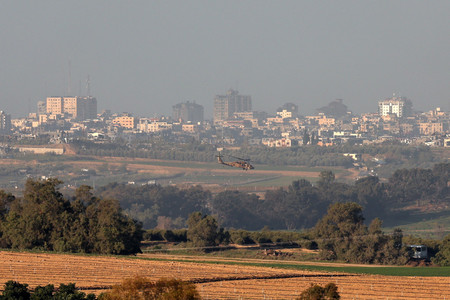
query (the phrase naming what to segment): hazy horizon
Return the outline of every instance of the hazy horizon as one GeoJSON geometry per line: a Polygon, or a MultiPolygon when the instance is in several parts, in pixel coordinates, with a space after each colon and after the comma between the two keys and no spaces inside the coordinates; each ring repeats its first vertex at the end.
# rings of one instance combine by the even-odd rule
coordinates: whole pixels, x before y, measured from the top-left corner
{"type": "Polygon", "coordinates": [[[115,112],[130,112],[137,116],[171,115],[173,104],[189,101],[204,105],[206,118],[211,118],[214,96],[233,88],[243,94],[252,96],[253,109],[273,113],[281,105],[288,102],[298,104],[300,114],[308,114],[340,97],[353,112],[376,112],[378,101],[390,97],[393,93],[410,98],[415,110],[429,110],[439,107],[450,111],[450,17],[450,1],[256,1],[143,1],[125,2],[104,0],[67,2],[51,1],[7,1],[0,2],[0,109],[16,117],[35,111],[37,102],[51,95],[85,95],[87,75],[91,81],[91,94],[97,98],[99,111],[109,109],[115,112]]]}

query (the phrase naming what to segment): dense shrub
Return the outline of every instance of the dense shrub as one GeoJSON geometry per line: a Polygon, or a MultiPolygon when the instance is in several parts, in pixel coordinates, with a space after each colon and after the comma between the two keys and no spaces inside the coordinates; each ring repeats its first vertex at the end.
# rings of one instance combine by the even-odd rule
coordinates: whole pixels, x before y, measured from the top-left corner
{"type": "Polygon", "coordinates": [[[338,292],[338,287],[333,283],[329,283],[324,287],[317,285],[311,284],[311,286],[307,289],[303,291],[298,299],[299,300],[335,300],[340,299],[340,296],[338,292]]]}
{"type": "Polygon", "coordinates": [[[146,278],[138,276],[130,279],[125,279],[122,284],[114,286],[111,291],[103,294],[98,298],[102,300],[120,300],[124,299],[143,300],[151,299],[154,300],[190,300],[201,299],[199,293],[198,293],[194,284],[175,279],[161,279],[156,282],[153,282],[146,278]]]}
{"type": "Polygon", "coordinates": [[[55,289],[53,285],[50,284],[46,286],[38,286],[33,290],[28,290],[28,284],[22,284],[18,282],[14,281],[9,281],[5,283],[2,295],[0,295],[0,300],[61,300],[65,299],[78,300],[94,300],[98,298],[93,294],[86,294],[77,290],[75,284],[71,283],[67,284],[60,284],[59,288],[55,289]]]}
{"type": "Polygon", "coordinates": [[[435,257],[433,258],[433,262],[439,265],[444,266],[450,266],[450,234],[448,234],[443,240],[441,246],[440,244],[439,250],[435,257]]]}

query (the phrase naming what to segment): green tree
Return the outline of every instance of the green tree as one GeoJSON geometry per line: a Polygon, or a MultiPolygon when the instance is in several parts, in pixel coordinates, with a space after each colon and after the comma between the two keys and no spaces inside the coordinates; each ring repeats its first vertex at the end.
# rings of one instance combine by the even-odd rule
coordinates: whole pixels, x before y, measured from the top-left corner
{"type": "Polygon", "coordinates": [[[331,184],[335,181],[335,175],[332,171],[326,170],[325,171],[321,171],[319,175],[319,185],[322,186],[327,186],[331,184]]]}
{"type": "Polygon", "coordinates": [[[93,203],[86,208],[86,217],[89,223],[88,240],[89,247],[94,253],[111,254],[127,254],[140,252],[140,243],[142,239],[142,228],[141,224],[123,215],[120,205],[116,200],[102,199],[93,203]]]}
{"type": "Polygon", "coordinates": [[[96,299],[95,295],[93,294],[86,295],[85,293],[78,291],[74,283],[70,283],[68,284],[61,284],[51,299],[58,300],[68,300],[66,299],[75,300],[92,300],[96,299]]]}
{"type": "Polygon", "coordinates": [[[66,216],[64,212],[70,205],[69,203],[57,189],[62,182],[54,178],[42,181],[27,180],[25,187],[24,195],[22,201],[16,201],[11,207],[4,228],[4,234],[9,243],[15,248],[39,248],[48,250],[52,250],[52,243],[60,237],[65,229],[64,222],[66,216]]]}
{"type": "Polygon", "coordinates": [[[0,221],[3,219],[4,215],[8,213],[11,204],[15,199],[15,198],[11,193],[7,193],[3,190],[0,190],[0,221]]]}
{"type": "Polygon", "coordinates": [[[438,252],[434,258],[433,257],[433,262],[441,266],[450,266],[450,234],[449,234],[444,237],[444,238],[438,252]]]}
{"type": "Polygon", "coordinates": [[[187,222],[188,228],[187,235],[188,241],[192,243],[196,247],[205,247],[216,246],[218,243],[217,239],[218,235],[218,225],[216,220],[214,217],[207,215],[203,215],[199,212],[195,212],[190,215],[187,222]]]}
{"type": "Polygon", "coordinates": [[[264,221],[258,213],[258,209],[260,205],[260,201],[257,195],[245,193],[237,191],[225,191],[216,195],[211,201],[213,214],[214,212],[217,216],[221,224],[228,227],[243,227],[251,229],[257,229],[262,227],[264,221]]]}
{"type": "Polygon", "coordinates": [[[43,181],[27,180],[23,198],[15,200],[10,204],[8,214],[2,215],[0,243],[4,246],[22,249],[31,249],[35,248],[49,250],[73,252],[93,252],[107,254],[126,254],[140,252],[140,244],[142,237],[141,224],[124,215],[118,202],[114,200],[104,200],[94,197],[91,192],[91,188],[87,186],[82,186],[75,191],[76,196],[72,201],[66,200],[56,187],[62,182],[54,178],[43,181]]]}
{"type": "Polygon", "coordinates": [[[49,285],[43,286],[38,286],[36,287],[31,295],[31,300],[44,300],[53,299],[53,295],[55,288],[54,290],[54,285],[50,284],[49,285]]]}
{"type": "Polygon", "coordinates": [[[28,289],[28,284],[22,284],[16,281],[11,280],[7,282],[6,281],[2,295],[0,298],[2,300],[26,300],[30,299],[30,292],[28,289]]]}
{"type": "Polygon", "coordinates": [[[382,217],[385,213],[385,207],[384,203],[386,199],[382,186],[379,182],[379,178],[375,176],[369,176],[357,180],[355,183],[354,188],[357,198],[357,202],[364,207],[365,215],[368,220],[371,220],[377,217],[382,217]]]}
{"type": "Polygon", "coordinates": [[[333,259],[337,258],[346,260],[347,261],[353,261],[355,254],[352,250],[360,244],[360,238],[367,234],[367,229],[363,223],[364,219],[362,213],[362,207],[355,203],[349,202],[351,203],[336,203],[330,206],[326,214],[316,225],[314,229],[316,235],[319,240],[319,246],[321,249],[321,256],[326,259],[333,259]]]}

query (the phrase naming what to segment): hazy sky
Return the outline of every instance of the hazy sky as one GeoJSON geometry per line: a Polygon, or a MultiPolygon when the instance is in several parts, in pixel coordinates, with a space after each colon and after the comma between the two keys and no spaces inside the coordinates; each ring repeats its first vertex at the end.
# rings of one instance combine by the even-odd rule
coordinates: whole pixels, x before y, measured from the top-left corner
{"type": "Polygon", "coordinates": [[[205,106],[205,117],[212,117],[213,97],[233,88],[244,94],[252,96],[253,110],[262,110],[272,113],[282,104],[292,102],[298,105],[301,114],[307,114],[337,98],[342,98],[347,106],[355,112],[376,111],[377,101],[389,97],[394,93],[411,99],[416,110],[429,110],[438,106],[450,111],[450,1],[391,1],[298,1],[230,1],[114,1],[110,0],[70,1],[28,1],[2,0],[0,4],[0,108],[16,117],[36,111],[36,102],[50,95],[66,95],[70,89],[72,95],[86,94],[86,79],[89,73],[91,81],[91,94],[97,97],[100,111],[107,108],[115,112],[131,112],[138,116],[171,115],[173,105],[190,100],[205,106]]]}

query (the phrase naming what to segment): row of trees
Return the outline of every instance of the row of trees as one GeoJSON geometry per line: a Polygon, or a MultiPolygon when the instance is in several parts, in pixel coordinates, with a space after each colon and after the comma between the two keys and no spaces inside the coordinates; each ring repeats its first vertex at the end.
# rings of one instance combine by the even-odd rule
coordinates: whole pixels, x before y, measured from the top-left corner
{"type": "MultiPolygon", "coordinates": [[[[352,202],[345,203],[336,203],[330,206],[326,215],[303,237],[311,242],[307,245],[316,245],[320,251],[320,258],[327,260],[337,260],[356,263],[399,264],[405,264],[410,258],[402,240],[403,236],[401,230],[396,230],[393,235],[386,235],[381,230],[382,221],[378,219],[374,219],[369,226],[365,226],[362,210],[362,206],[352,202]]],[[[230,239],[230,233],[219,230],[215,219],[210,216],[204,216],[200,213],[193,213],[188,219],[187,241],[193,245],[201,249],[208,246],[216,246],[222,243],[227,243],[230,239]]],[[[260,242],[265,243],[274,241],[267,239],[260,242]]]]}
{"type": "MultiPolygon", "coordinates": [[[[191,300],[202,299],[194,284],[176,279],[172,279],[162,278],[155,282],[141,276],[137,276],[133,278],[127,278],[120,284],[113,286],[110,291],[100,294],[98,298],[93,294],[86,295],[76,289],[74,284],[61,284],[59,288],[55,289],[53,285],[48,285],[43,287],[39,286],[32,290],[29,289],[27,284],[23,284],[13,281],[9,281],[5,284],[3,292],[0,296],[0,300],[68,300],[93,300],[97,299],[102,300],[121,300],[125,299],[142,300],[152,299],[153,300],[191,300]]],[[[329,283],[323,287],[316,284],[309,287],[300,294],[299,300],[318,300],[322,299],[335,300],[340,299],[337,286],[333,283],[329,283]]]]}
{"type": "Polygon", "coordinates": [[[353,185],[337,182],[332,171],[323,171],[318,182],[314,185],[306,179],[295,180],[289,187],[266,192],[262,200],[257,195],[233,191],[225,191],[215,195],[199,186],[195,186],[184,190],[174,187],[164,187],[157,185],[136,186],[121,184],[110,184],[97,190],[99,197],[119,199],[121,205],[130,216],[143,222],[144,228],[182,228],[190,214],[197,211],[217,216],[220,226],[256,230],[268,226],[273,229],[299,229],[313,227],[323,215],[330,204],[338,202],[356,202],[365,209],[368,222],[378,217],[388,220],[397,218],[397,209],[405,206],[431,204],[450,204],[450,188],[447,184],[450,179],[450,163],[436,164],[432,169],[421,169],[399,170],[384,184],[375,175],[359,179],[353,185]]]}
{"type": "MultiPolygon", "coordinates": [[[[232,230],[226,231],[219,227],[214,217],[198,213],[192,213],[188,220],[187,236],[184,240],[181,234],[178,241],[185,242],[201,250],[210,247],[231,243],[244,244],[256,243],[263,244],[276,242],[293,244],[310,249],[319,249],[319,258],[326,260],[337,260],[354,263],[389,264],[404,265],[411,258],[401,230],[396,228],[392,234],[386,234],[382,232],[382,221],[376,217],[368,226],[364,224],[363,208],[359,204],[352,202],[336,203],[329,207],[325,216],[319,220],[313,228],[303,233],[273,232],[264,230],[251,233],[240,230],[232,230]]],[[[429,253],[433,262],[443,266],[450,266],[450,234],[441,242],[434,241],[434,245],[429,245],[429,253]]]]}
{"type": "Polygon", "coordinates": [[[78,291],[74,283],[64,284],[60,284],[59,288],[55,289],[54,285],[50,284],[46,286],[38,286],[32,290],[28,289],[28,284],[24,283],[24,284],[14,281],[7,281],[0,296],[0,300],[65,300],[69,299],[74,300],[96,300],[97,298],[94,294],[90,294],[86,295],[85,293],[78,291]]]}
{"type": "MultiPolygon", "coordinates": [[[[402,163],[406,163],[411,166],[419,167],[428,166],[438,160],[430,151],[428,147],[414,147],[400,144],[384,145],[353,145],[348,143],[329,147],[323,147],[311,145],[303,146],[297,146],[287,149],[275,149],[264,146],[249,146],[243,145],[239,153],[229,153],[233,155],[242,156],[242,153],[247,153],[255,164],[293,165],[314,166],[340,166],[351,167],[353,162],[351,158],[342,156],[342,153],[354,153],[367,154],[372,156],[381,155],[389,162],[397,165],[402,163]]],[[[211,162],[215,160],[216,149],[214,145],[202,144],[195,140],[184,143],[164,141],[158,137],[143,141],[136,141],[131,144],[127,141],[118,139],[114,142],[103,144],[98,144],[88,141],[77,141],[73,143],[79,154],[89,155],[148,158],[171,160],[211,162]]]]}
{"type": "Polygon", "coordinates": [[[123,214],[119,202],[115,200],[93,197],[90,186],[82,186],[76,190],[75,196],[71,199],[67,199],[59,192],[58,187],[62,182],[56,179],[50,179],[42,181],[29,179],[26,183],[23,197],[15,197],[0,190],[0,247],[5,248],[32,249],[50,250],[66,252],[78,252],[112,254],[121,254],[136,253],[140,251],[140,244],[142,237],[141,224],[123,214]]]}

